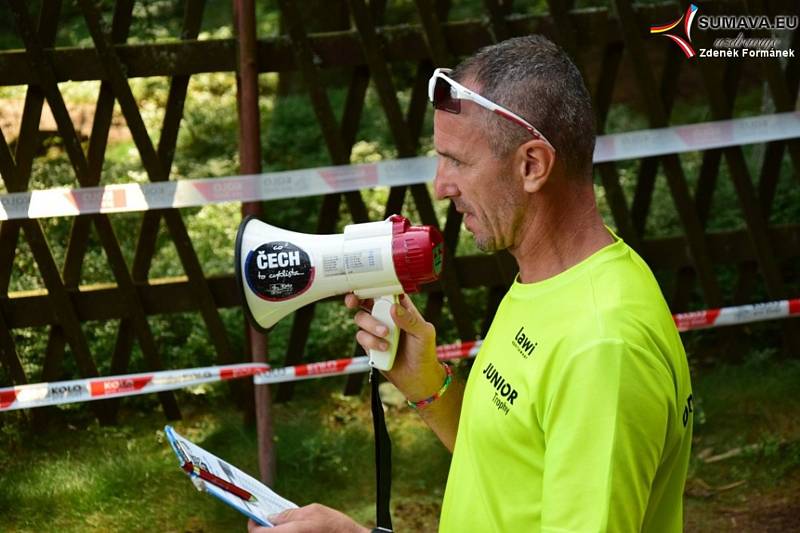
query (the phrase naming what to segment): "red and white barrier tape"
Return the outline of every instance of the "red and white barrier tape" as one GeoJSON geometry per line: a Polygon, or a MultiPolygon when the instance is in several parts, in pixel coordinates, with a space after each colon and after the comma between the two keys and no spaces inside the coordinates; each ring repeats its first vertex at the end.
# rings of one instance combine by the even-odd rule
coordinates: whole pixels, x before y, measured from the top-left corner
{"type": "MultiPolygon", "coordinates": [[[[254,376],[254,384],[272,384],[293,381],[297,381],[326,376],[344,375],[369,371],[369,358],[364,356],[320,362],[303,364],[280,368],[272,369],[254,376]]],[[[474,341],[460,342],[437,347],[437,355],[440,360],[475,357],[481,345],[480,339],[474,341]]]]}
{"type": "MultiPolygon", "coordinates": [[[[265,376],[264,380],[257,380],[256,384],[276,383],[308,379],[316,377],[364,372],[369,371],[368,356],[315,363],[310,363],[269,370],[268,365],[255,363],[152,372],[126,375],[24,385],[0,389],[0,411],[6,411],[138,395],[189,387],[201,384],[251,376],[265,376]]],[[[481,341],[471,341],[437,347],[437,352],[441,360],[476,356],[481,341]]]]}
{"type": "Polygon", "coordinates": [[[735,325],[788,317],[794,315],[800,315],[800,298],[739,306],[682,313],[673,315],[678,330],[682,332],[692,330],[723,326],[735,325]]]}
{"type": "MultiPolygon", "coordinates": [[[[800,298],[748,305],[674,314],[673,319],[680,332],[783,318],[800,314],[800,298]]],[[[308,379],[323,376],[343,375],[369,371],[368,356],[314,363],[310,363],[274,369],[254,376],[254,384],[270,384],[308,379]]],[[[444,345],[437,347],[437,356],[441,360],[475,357],[481,345],[482,340],[476,340],[444,345]]]]}
{"type": "Polygon", "coordinates": [[[152,393],[189,387],[201,384],[250,376],[266,371],[269,365],[261,363],[249,363],[209,367],[144,373],[24,385],[0,389],[0,411],[39,407],[152,393]]]}
{"type": "MultiPolygon", "coordinates": [[[[252,376],[255,384],[271,384],[369,371],[368,357],[363,356],[270,369],[267,365],[255,363],[156,372],[25,385],[0,389],[0,411],[29,408],[127,396],[178,389],[205,383],[252,376]]],[[[800,298],[794,299],[676,314],[672,316],[679,332],[763,321],[800,315],[800,298]]],[[[437,356],[441,360],[475,357],[481,345],[481,339],[437,346],[437,356]]]]}
{"type": "MultiPolygon", "coordinates": [[[[74,189],[60,188],[0,195],[0,220],[69,216],[99,213],[129,212],[168,208],[195,207],[224,202],[252,202],[354,191],[377,186],[395,186],[425,183],[431,180],[436,171],[436,157],[416,157],[365,164],[348,165],[225,177],[138,184],[133,183],[74,189]]],[[[790,139],[800,137],[800,112],[784,113],[598,136],[594,156],[594,163],[618,161],[731,146],[790,139]]]]}

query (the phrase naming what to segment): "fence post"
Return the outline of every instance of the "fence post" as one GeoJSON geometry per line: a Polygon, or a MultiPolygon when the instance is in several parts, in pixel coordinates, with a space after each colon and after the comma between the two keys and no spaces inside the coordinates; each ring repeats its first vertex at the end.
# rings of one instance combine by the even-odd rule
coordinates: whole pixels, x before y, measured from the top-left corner
{"type": "MultiPolygon", "coordinates": [[[[253,0],[233,0],[234,23],[237,41],[237,98],[239,121],[239,139],[240,173],[245,174],[256,174],[261,172],[260,134],[260,125],[258,101],[258,74],[256,44],[255,7],[253,0]]],[[[268,385],[256,385],[254,393],[260,479],[270,486],[274,483],[275,471],[271,409],[271,398],[268,385]]],[[[246,338],[253,362],[267,362],[267,337],[255,331],[245,320],[246,338]]],[[[259,202],[242,203],[242,215],[260,215],[262,210],[259,202]]]]}

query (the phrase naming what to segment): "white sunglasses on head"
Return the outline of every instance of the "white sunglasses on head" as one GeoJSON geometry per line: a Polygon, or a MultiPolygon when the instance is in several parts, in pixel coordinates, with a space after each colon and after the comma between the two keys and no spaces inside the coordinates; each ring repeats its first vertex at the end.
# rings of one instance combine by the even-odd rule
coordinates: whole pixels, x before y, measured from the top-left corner
{"type": "Polygon", "coordinates": [[[433,104],[434,108],[455,114],[459,114],[461,110],[461,100],[469,100],[523,127],[535,138],[546,142],[551,148],[555,149],[543,134],[531,124],[520,116],[465,87],[448,76],[452,69],[444,68],[436,68],[428,83],[428,93],[429,99],[433,104]]]}

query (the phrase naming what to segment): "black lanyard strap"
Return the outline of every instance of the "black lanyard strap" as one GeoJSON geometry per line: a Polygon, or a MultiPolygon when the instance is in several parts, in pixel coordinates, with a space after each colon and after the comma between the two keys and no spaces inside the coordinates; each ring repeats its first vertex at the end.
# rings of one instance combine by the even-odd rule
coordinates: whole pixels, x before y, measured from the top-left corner
{"type": "Polygon", "coordinates": [[[377,527],[372,531],[392,532],[392,527],[390,508],[391,486],[391,443],[385,422],[383,407],[381,402],[378,388],[379,374],[377,369],[371,368],[370,372],[371,392],[371,406],[375,439],[376,487],[376,517],[377,527]]]}

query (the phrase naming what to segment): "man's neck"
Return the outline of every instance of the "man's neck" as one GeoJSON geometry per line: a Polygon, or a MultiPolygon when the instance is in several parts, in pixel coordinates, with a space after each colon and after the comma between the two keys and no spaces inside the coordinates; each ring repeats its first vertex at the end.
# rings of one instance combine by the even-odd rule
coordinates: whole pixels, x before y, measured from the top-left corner
{"type": "Polygon", "coordinates": [[[508,250],[516,259],[519,269],[519,280],[523,283],[532,283],[550,278],[579,263],[599,250],[613,243],[613,238],[605,227],[594,202],[593,196],[574,195],[561,195],[562,202],[550,199],[540,203],[545,206],[529,210],[531,216],[523,222],[524,226],[517,244],[508,250]],[[571,200],[563,201],[566,197],[571,200]]]}

